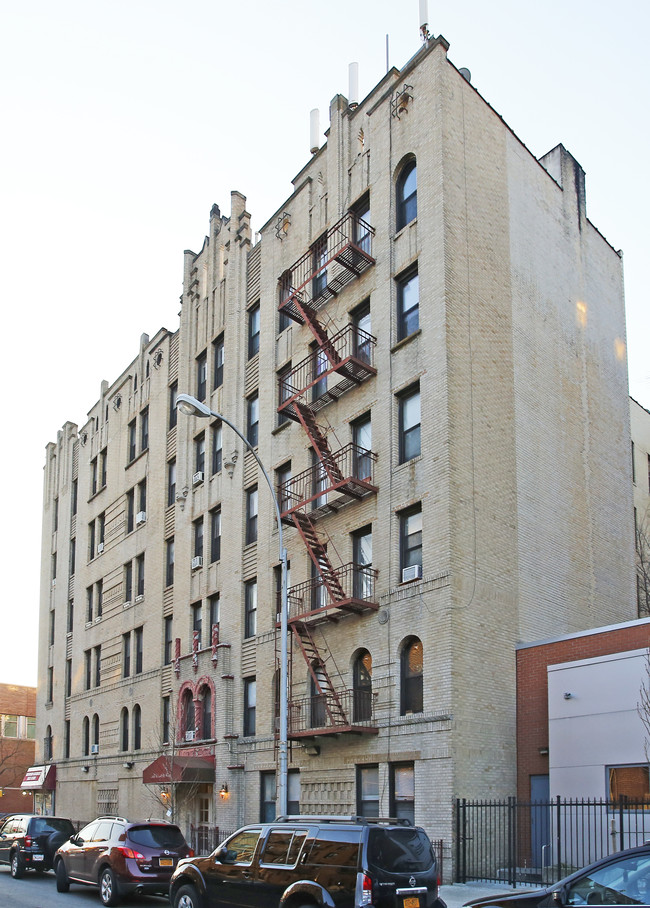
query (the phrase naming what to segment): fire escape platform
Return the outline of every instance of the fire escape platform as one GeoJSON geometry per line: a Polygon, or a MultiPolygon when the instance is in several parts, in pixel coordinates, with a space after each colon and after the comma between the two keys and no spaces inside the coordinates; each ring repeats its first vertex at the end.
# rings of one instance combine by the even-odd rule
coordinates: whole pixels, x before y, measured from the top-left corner
{"type": "Polygon", "coordinates": [[[303,740],[327,735],[332,736],[337,736],[341,734],[355,734],[360,735],[364,734],[371,735],[377,735],[379,731],[378,727],[361,725],[349,724],[350,725],[332,726],[328,726],[320,728],[311,728],[303,730],[293,731],[288,731],[288,738],[294,740],[303,740]]]}

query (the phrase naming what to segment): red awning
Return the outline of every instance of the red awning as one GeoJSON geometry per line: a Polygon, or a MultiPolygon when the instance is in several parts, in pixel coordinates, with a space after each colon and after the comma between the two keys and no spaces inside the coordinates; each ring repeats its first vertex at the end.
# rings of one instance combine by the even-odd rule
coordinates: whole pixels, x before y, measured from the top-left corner
{"type": "Polygon", "coordinates": [[[54,790],[56,783],[56,764],[46,764],[48,765],[33,766],[28,769],[24,777],[20,787],[25,790],[38,790],[42,789],[49,790],[54,790]]]}
{"type": "Polygon", "coordinates": [[[210,755],[198,756],[162,755],[144,769],[142,778],[145,784],[195,783],[213,783],[215,776],[215,757],[210,755]]]}

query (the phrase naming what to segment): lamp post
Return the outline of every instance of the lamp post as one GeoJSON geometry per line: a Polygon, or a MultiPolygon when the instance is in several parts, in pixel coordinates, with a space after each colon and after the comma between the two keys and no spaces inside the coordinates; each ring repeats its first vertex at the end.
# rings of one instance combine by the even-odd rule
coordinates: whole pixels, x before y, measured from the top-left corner
{"type": "Polygon", "coordinates": [[[254,457],[263,474],[270,491],[275,511],[279,537],[279,557],[281,565],[281,650],[279,708],[279,774],[277,790],[277,796],[279,815],[286,815],[288,798],[288,645],[287,641],[288,627],[287,553],[283,540],[283,530],[277,497],[271,480],[255,449],[239,429],[223,415],[210,409],[208,406],[188,394],[178,394],[176,405],[183,414],[203,418],[215,418],[229,426],[242,441],[254,457]]]}

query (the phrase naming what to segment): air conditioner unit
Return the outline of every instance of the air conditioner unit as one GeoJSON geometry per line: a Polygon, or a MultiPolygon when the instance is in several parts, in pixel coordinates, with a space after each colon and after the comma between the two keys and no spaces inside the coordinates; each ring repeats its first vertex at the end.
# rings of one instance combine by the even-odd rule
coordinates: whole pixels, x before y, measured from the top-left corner
{"type": "Polygon", "coordinates": [[[193,730],[189,730],[185,732],[185,741],[193,741],[195,738],[195,731],[193,730]]]}
{"type": "Polygon", "coordinates": [[[98,744],[95,744],[91,745],[90,751],[92,755],[97,755],[99,752],[99,746],[98,744]]]}
{"type": "Polygon", "coordinates": [[[141,511],[136,514],[136,518],[135,520],[136,526],[138,526],[146,522],[146,513],[145,511],[141,511]]]}
{"type": "Polygon", "coordinates": [[[204,478],[204,473],[201,471],[199,471],[194,474],[193,475],[192,481],[193,485],[197,485],[203,482],[204,478]]]}
{"type": "Polygon", "coordinates": [[[103,542],[99,542],[97,546],[97,553],[98,555],[103,553],[104,549],[104,544],[103,542]]]}
{"type": "Polygon", "coordinates": [[[421,565],[415,564],[402,569],[402,583],[409,582],[415,580],[421,579],[422,574],[422,570],[421,565]]]}
{"type": "Polygon", "coordinates": [[[192,570],[195,570],[203,567],[203,556],[196,556],[192,558],[192,562],[191,564],[192,570]]]}

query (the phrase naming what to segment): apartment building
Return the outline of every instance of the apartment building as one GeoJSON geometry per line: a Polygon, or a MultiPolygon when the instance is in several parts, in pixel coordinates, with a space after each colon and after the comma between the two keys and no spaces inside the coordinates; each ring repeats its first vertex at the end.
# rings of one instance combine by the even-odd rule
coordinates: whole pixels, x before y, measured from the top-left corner
{"type": "Polygon", "coordinates": [[[274,814],[277,761],[280,561],[275,509],[256,459],[218,414],[242,430],[276,485],[289,561],[289,810],[409,816],[450,845],[453,798],[509,795],[515,788],[515,645],[636,618],[629,419],[621,258],[587,218],[584,172],[562,145],[537,159],[448,58],[445,39],[432,39],[400,70],[393,67],[360,104],[333,97],[327,139],[293,180],[294,189],[253,240],[245,196],[233,191],[228,215],[213,206],[203,247],[185,254],[180,326],[141,338],[138,354],[115,381],[104,384],[84,426],[66,423],[46,452],[37,743],[57,766],[56,810],[85,820],[99,812],[173,816],[189,831],[227,828],[274,814]],[[174,404],[182,391],[208,405],[211,419],[184,416],[174,404]]]}
{"type": "Polygon", "coordinates": [[[637,605],[639,617],[650,615],[650,412],[635,400],[630,397],[630,414],[632,441],[632,468],[634,511],[634,527],[636,547],[636,565],[637,605]]]}
{"type": "Polygon", "coordinates": [[[36,702],[36,689],[32,687],[0,683],[0,810],[2,814],[17,812],[31,812],[34,808],[34,792],[22,786],[24,778],[34,759],[35,748],[36,702]]]}

